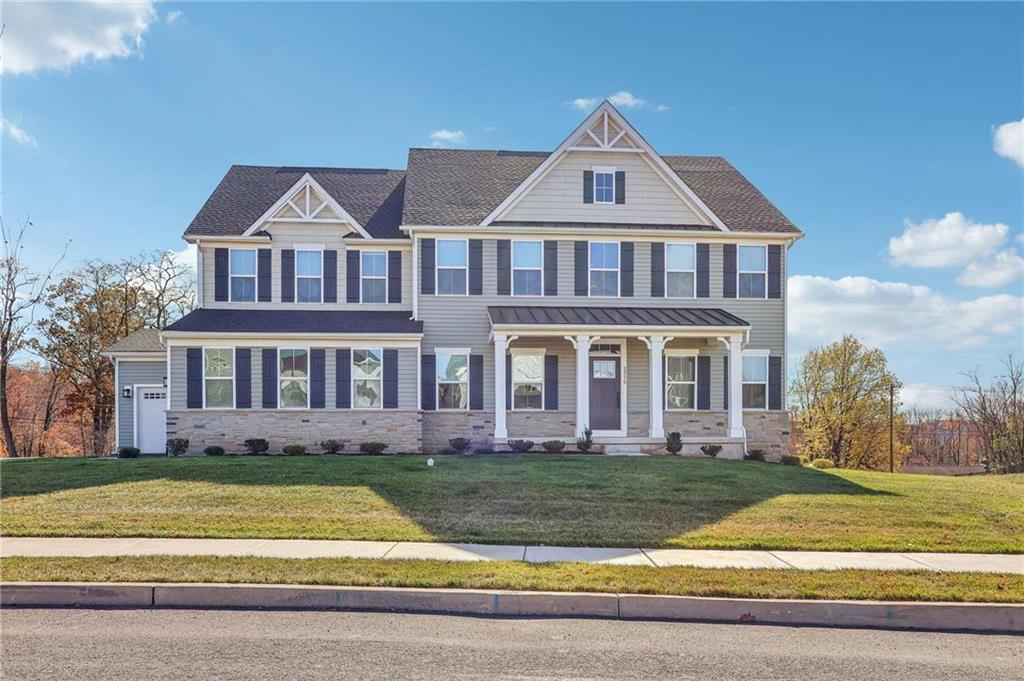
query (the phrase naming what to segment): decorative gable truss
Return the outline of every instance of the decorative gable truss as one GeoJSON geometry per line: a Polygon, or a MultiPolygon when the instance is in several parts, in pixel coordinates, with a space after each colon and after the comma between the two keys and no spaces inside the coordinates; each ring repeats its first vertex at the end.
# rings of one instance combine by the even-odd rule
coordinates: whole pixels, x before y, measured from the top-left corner
{"type": "Polygon", "coordinates": [[[246,230],[243,236],[249,236],[268,224],[294,223],[333,224],[346,226],[364,238],[372,238],[369,233],[307,172],[277,201],[246,230]]]}
{"type": "Polygon", "coordinates": [[[627,133],[626,129],[618,124],[614,118],[609,116],[608,111],[604,111],[574,139],[568,151],[607,151],[643,153],[643,149],[639,147],[627,133]]]}

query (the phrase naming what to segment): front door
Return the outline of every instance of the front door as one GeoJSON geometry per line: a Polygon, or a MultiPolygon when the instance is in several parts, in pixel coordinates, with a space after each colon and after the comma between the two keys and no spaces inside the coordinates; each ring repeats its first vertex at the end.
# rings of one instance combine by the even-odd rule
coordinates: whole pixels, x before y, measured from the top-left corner
{"type": "Polygon", "coordinates": [[[590,357],[590,420],[589,427],[595,431],[617,431],[621,428],[620,415],[621,402],[620,357],[590,357]]]}

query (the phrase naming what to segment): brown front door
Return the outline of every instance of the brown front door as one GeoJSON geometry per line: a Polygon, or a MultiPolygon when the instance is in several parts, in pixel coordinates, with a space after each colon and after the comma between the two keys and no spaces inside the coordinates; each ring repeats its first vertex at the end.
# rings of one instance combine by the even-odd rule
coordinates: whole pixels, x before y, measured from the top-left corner
{"type": "Polygon", "coordinates": [[[621,426],[620,417],[621,398],[620,393],[620,357],[590,357],[590,428],[597,431],[606,430],[619,430],[621,426]]]}

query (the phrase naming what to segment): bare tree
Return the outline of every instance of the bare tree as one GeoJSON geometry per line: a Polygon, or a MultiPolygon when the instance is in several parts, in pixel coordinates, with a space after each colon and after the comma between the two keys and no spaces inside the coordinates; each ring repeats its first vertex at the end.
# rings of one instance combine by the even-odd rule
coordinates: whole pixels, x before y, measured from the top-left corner
{"type": "Polygon", "coordinates": [[[989,469],[996,472],[1013,472],[1024,471],[1024,362],[1018,361],[1011,355],[1000,361],[1001,371],[987,387],[978,370],[963,373],[968,384],[956,391],[954,401],[973,430],[980,436],[989,469]]]}
{"type": "Polygon", "coordinates": [[[143,296],[147,309],[146,313],[148,325],[157,328],[162,328],[193,309],[196,301],[195,280],[192,268],[178,260],[172,251],[157,251],[142,257],[139,263],[138,272],[143,296]]]}

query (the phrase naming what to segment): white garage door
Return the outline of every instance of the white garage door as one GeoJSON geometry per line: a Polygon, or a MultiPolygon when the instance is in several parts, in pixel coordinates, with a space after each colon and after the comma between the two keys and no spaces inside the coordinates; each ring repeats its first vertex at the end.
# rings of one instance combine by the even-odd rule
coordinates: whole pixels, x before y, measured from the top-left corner
{"type": "Polygon", "coordinates": [[[166,425],[165,412],[167,395],[165,387],[139,387],[137,393],[138,397],[136,402],[138,417],[138,447],[144,453],[164,453],[166,449],[166,425]]]}

